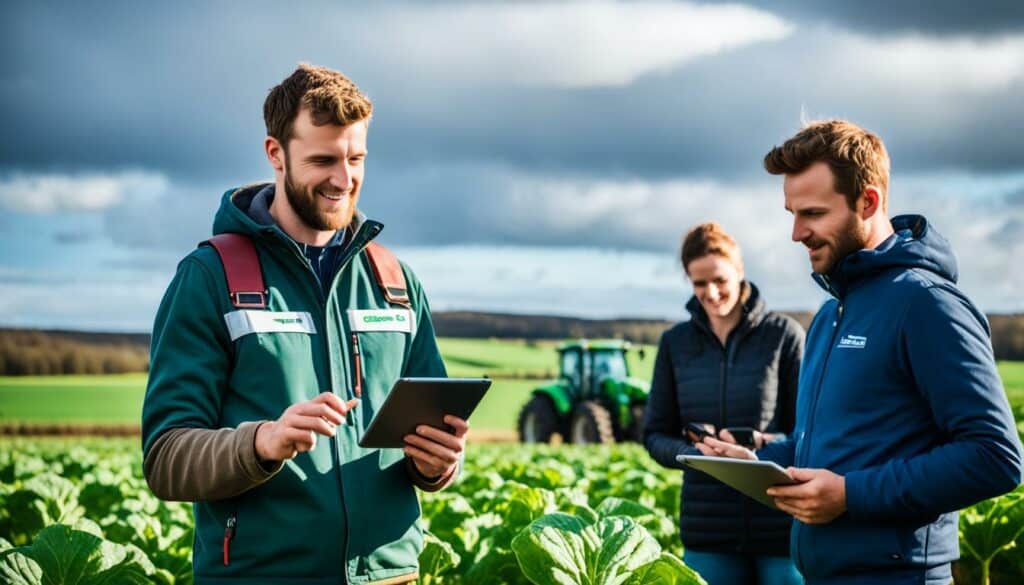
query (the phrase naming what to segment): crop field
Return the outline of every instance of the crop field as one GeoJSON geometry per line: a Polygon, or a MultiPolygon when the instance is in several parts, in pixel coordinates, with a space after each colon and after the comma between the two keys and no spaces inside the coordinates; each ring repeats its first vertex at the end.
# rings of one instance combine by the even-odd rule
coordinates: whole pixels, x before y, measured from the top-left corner
{"type": "MultiPolygon", "coordinates": [[[[493,445],[472,448],[461,480],[450,490],[422,496],[425,547],[420,557],[422,583],[508,584],[555,583],[548,569],[557,563],[572,582],[644,584],[666,583],[695,584],[703,582],[679,560],[681,549],[676,535],[680,474],[656,466],[637,445],[589,448],[545,446],[512,450],[493,445]]],[[[137,439],[35,440],[15,438],[0,440],[0,583],[191,583],[192,515],[188,504],[161,502],[150,493],[141,475],[141,454],[137,439]]]]}
{"type": "MultiPolygon", "coordinates": [[[[682,563],[676,523],[681,474],[659,467],[636,445],[577,447],[481,445],[471,447],[461,479],[447,491],[421,495],[426,543],[420,557],[422,584],[623,583],[629,585],[702,582],[682,563]],[[558,565],[564,579],[556,581],[550,568],[558,565]]],[[[43,439],[9,438],[0,440],[0,583],[191,583],[192,515],[188,504],[161,502],[150,493],[141,475],[141,454],[137,439],[43,439]]],[[[1020,491],[973,506],[961,514],[961,548],[966,559],[957,565],[958,583],[982,583],[982,561],[991,562],[992,583],[1021,583],[1024,575],[1019,545],[1024,524],[1024,491],[1020,491]]]]}
{"type": "MultiPolygon", "coordinates": [[[[677,525],[680,473],[659,467],[637,444],[608,447],[493,445],[471,443],[461,479],[447,491],[421,495],[425,544],[421,557],[422,584],[530,583],[700,583],[699,577],[684,566],[677,525]],[[549,568],[558,565],[565,575],[557,582],[549,568]]],[[[188,504],[159,502],[149,491],[142,477],[138,438],[0,438],[0,583],[191,583],[192,515],[188,504]]],[[[0,378],[0,421],[137,424],[146,375],[0,378]]],[[[535,385],[556,371],[553,343],[442,339],[441,346],[452,376],[492,376],[495,386],[473,418],[474,428],[512,431],[518,410],[535,385]]],[[[1024,488],[1012,493],[961,511],[961,561],[954,567],[958,583],[1024,584],[1024,488]]],[[[1022,431],[1024,427],[1024,362],[1003,362],[999,369],[1022,431]]],[[[630,366],[634,376],[649,380],[655,348],[648,346],[643,361],[633,351],[630,366]]]]}

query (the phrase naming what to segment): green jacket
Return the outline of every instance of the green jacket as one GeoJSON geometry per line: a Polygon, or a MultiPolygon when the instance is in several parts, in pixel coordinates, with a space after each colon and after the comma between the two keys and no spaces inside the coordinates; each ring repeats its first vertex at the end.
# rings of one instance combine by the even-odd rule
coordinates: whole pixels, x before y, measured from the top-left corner
{"type": "MultiPolygon", "coordinates": [[[[143,410],[143,449],[146,453],[163,432],[179,428],[220,429],[251,421],[275,420],[291,404],[311,399],[323,391],[332,391],[344,400],[354,398],[354,372],[349,309],[395,309],[384,300],[363,248],[383,227],[373,220],[361,221],[325,298],[312,269],[296,243],[276,226],[259,225],[244,212],[260,185],[225,192],[214,223],[214,233],[235,232],[251,236],[257,249],[269,294],[267,311],[293,314],[246,321],[228,316],[237,310],[229,301],[222,263],[212,247],[202,246],[183,259],[158,311],[153,332],[150,375],[143,410]]],[[[197,501],[194,506],[196,528],[193,561],[196,584],[242,583],[323,585],[340,583],[399,582],[415,576],[422,542],[417,495],[401,449],[363,449],[356,443],[396,379],[407,376],[446,376],[421,284],[403,263],[412,308],[413,331],[358,331],[363,375],[361,401],[333,438],[318,437],[318,447],[287,462],[279,473],[241,494],[217,501],[197,501]],[[223,563],[226,534],[231,534],[229,564],[223,563]]]]}

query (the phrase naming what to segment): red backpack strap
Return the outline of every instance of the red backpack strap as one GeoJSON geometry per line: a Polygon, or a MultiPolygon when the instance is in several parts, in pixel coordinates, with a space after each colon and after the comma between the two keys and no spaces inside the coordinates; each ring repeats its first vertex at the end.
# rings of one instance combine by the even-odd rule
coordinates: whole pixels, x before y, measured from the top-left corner
{"type": "Polygon", "coordinates": [[[383,246],[375,242],[370,242],[365,248],[377,282],[383,293],[385,298],[389,303],[401,305],[411,309],[405,277],[398,260],[392,252],[383,246]]]}
{"type": "Polygon", "coordinates": [[[236,308],[252,308],[265,309],[267,305],[267,292],[255,247],[248,236],[234,233],[221,233],[202,243],[210,245],[216,250],[222,262],[227,282],[230,300],[236,308]]]}

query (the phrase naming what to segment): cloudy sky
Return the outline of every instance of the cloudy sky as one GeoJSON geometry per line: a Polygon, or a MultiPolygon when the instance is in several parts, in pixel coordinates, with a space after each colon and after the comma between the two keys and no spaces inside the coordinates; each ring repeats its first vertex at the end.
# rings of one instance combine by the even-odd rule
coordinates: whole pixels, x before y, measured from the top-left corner
{"type": "Polygon", "coordinates": [[[335,67],[352,77],[376,103],[362,209],[387,225],[380,239],[410,263],[424,282],[434,309],[473,309],[598,317],[633,316],[680,319],[689,289],[675,258],[682,233],[696,222],[715,218],[736,235],[745,251],[748,274],[776,309],[815,309],[824,298],[811,282],[805,252],[789,240],[790,220],[782,205],[781,181],[760,169],[763,153],[797,131],[803,118],[846,117],[882,135],[892,156],[891,211],[923,213],[953,243],[961,264],[961,285],[985,311],[1024,311],[1024,53],[1024,3],[935,1],[922,14],[919,2],[533,2],[369,3],[313,2],[177,3],[104,2],[102,9],[82,3],[16,1],[6,4],[0,30],[0,113],[5,138],[0,146],[0,325],[146,331],[178,260],[208,235],[221,192],[231,187],[273,177],[262,153],[262,101],[300,60],[335,67]]]}

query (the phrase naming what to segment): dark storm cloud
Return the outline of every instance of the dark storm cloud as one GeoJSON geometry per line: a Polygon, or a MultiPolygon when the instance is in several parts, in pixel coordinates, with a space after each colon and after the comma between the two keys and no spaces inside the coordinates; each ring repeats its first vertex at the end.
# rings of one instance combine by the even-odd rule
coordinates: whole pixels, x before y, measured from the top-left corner
{"type": "MultiPolygon", "coordinates": [[[[1017,0],[970,2],[959,0],[869,0],[854,2],[824,2],[812,0],[748,0],[741,3],[766,9],[799,22],[809,23],[826,22],[839,27],[862,31],[871,34],[881,34],[897,32],[912,32],[942,35],[987,35],[1024,30],[1024,3],[1017,0]]],[[[736,0],[702,0],[704,4],[736,3],[736,0]]]]}
{"type": "MultiPolygon", "coordinates": [[[[762,153],[796,129],[801,109],[850,117],[882,133],[901,169],[957,168],[992,171],[1024,167],[1024,150],[1018,148],[1024,117],[1006,115],[1020,107],[1021,76],[1004,85],[964,95],[933,92],[926,87],[876,84],[872,79],[849,79],[831,70],[843,45],[834,41],[836,30],[801,26],[788,39],[729,50],[617,87],[562,88],[474,82],[474,70],[458,78],[459,63],[442,63],[426,72],[402,62],[402,34],[385,30],[388,7],[342,7],[327,3],[302,5],[302,10],[272,2],[255,5],[243,14],[224,4],[153,5],[142,11],[133,3],[114,3],[103,10],[77,5],[20,4],[5,18],[3,49],[18,56],[0,69],[0,103],[5,129],[19,139],[0,142],[0,164],[7,168],[42,171],[136,167],[164,172],[172,179],[205,182],[240,181],[265,174],[261,106],[267,90],[303,59],[339,67],[352,76],[376,101],[376,115],[371,134],[372,159],[392,166],[484,162],[508,163],[525,171],[614,177],[757,176],[762,153]]],[[[842,28],[848,3],[838,3],[827,11],[791,2],[783,15],[822,14],[842,28]]],[[[1020,23],[1019,9],[1010,8],[997,20],[1020,23]]],[[[988,17],[965,17],[959,21],[981,23],[988,17]]],[[[433,35],[429,21],[416,34],[433,35]]],[[[897,5],[894,23],[907,12],[897,5]]]]}

